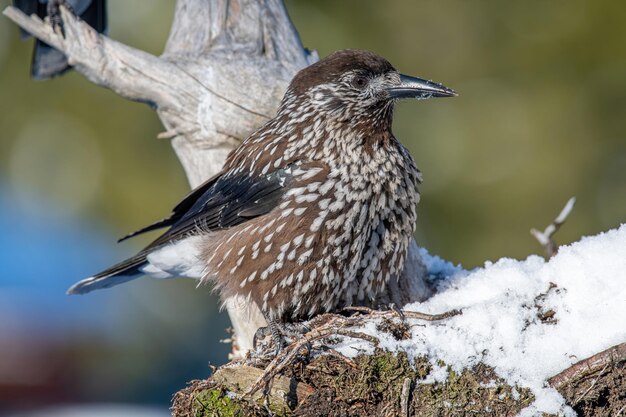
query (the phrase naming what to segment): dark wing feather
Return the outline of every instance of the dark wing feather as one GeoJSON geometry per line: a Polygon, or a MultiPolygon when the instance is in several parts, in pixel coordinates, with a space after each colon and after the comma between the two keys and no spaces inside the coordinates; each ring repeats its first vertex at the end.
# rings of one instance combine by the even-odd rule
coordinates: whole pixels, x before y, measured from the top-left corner
{"type": "Polygon", "coordinates": [[[146,248],[154,248],[172,240],[176,240],[197,230],[209,231],[225,229],[238,225],[250,219],[267,213],[278,205],[288,186],[292,177],[289,168],[279,170],[267,175],[257,176],[251,176],[247,174],[231,175],[225,175],[218,178],[202,195],[198,197],[188,211],[175,222],[170,229],[146,248]]]}
{"type": "Polygon", "coordinates": [[[120,242],[140,234],[165,227],[171,228],[149,245],[146,250],[156,247],[173,240],[183,237],[199,228],[203,230],[219,230],[235,226],[255,217],[261,216],[269,212],[278,204],[291,180],[291,171],[288,167],[267,175],[253,176],[246,174],[233,175],[225,174],[220,174],[208,180],[190,193],[173,209],[170,216],[149,225],[120,239],[120,242]]]}
{"type": "Polygon", "coordinates": [[[212,187],[222,174],[217,175],[212,177],[193,190],[176,205],[169,217],[160,220],[131,233],[119,239],[118,243],[143,233],[162,228],[171,226],[182,218],[207,191],[212,187]]]}
{"type": "MultiPolygon", "coordinates": [[[[68,70],[70,67],[64,54],[51,46],[39,40],[36,40],[31,65],[31,76],[35,79],[47,79],[61,74],[68,70]]],[[[94,28],[100,33],[105,33],[107,28],[106,0],[68,0],[67,3],[79,17],[94,28]]],[[[28,15],[36,14],[43,19],[48,15],[48,0],[13,0],[13,5],[28,15]]],[[[29,33],[21,30],[23,39],[30,37],[29,33]]]]}

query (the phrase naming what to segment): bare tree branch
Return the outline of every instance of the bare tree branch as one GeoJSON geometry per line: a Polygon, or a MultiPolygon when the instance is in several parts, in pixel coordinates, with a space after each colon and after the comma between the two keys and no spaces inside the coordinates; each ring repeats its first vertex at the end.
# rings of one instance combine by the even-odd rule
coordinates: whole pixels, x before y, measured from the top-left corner
{"type": "Polygon", "coordinates": [[[549,258],[555,255],[559,249],[553,238],[554,235],[564,223],[574,207],[576,199],[575,197],[571,197],[559,214],[551,224],[549,224],[543,232],[533,228],[529,231],[533,235],[542,246],[547,257],[549,258]]]}
{"type": "Polygon", "coordinates": [[[64,23],[65,37],[59,32],[54,32],[51,26],[36,16],[28,16],[16,8],[8,6],[3,12],[7,17],[38,38],[63,52],[68,58],[68,62],[95,84],[108,88],[128,99],[145,102],[156,103],[163,107],[175,107],[180,105],[180,101],[187,99],[188,93],[181,97],[181,89],[172,87],[169,81],[182,75],[179,69],[174,65],[145,52],[120,43],[98,33],[94,29],[61,6],[61,13],[64,23]]]}

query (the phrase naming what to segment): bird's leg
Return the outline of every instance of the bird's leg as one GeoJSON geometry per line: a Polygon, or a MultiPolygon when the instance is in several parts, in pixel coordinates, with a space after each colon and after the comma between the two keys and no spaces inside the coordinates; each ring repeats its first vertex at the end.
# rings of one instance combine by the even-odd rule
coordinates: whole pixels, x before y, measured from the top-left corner
{"type": "MultiPolygon", "coordinates": [[[[266,336],[268,330],[276,347],[275,352],[276,356],[283,350],[286,344],[281,324],[275,319],[270,317],[268,313],[262,312],[268,324],[268,326],[263,331],[266,336]]],[[[255,337],[257,335],[255,332],[255,337]]]]}
{"type": "Polygon", "coordinates": [[[54,31],[56,32],[57,28],[59,29],[63,37],[65,36],[60,10],[61,5],[68,9],[73,15],[74,13],[73,8],[68,0],[48,0],[47,7],[47,13],[51,23],[54,31]]]}
{"type": "Polygon", "coordinates": [[[268,325],[257,330],[253,338],[253,347],[256,349],[258,342],[264,339],[268,336],[271,336],[273,341],[276,346],[276,356],[287,346],[287,344],[304,337],[307,332],[311,331],[311,327],[307,324],[303,323],[283,323],[270,317],[268,313],[263,313],[264,316],[268,325]]]}
{"type": "Polygon", "coordinates": [[[279,323],[274,320],[269,320],[268,325],[273,341],[275,345],[275,354],[276,356],[285,348],[287,344],[281,327],[279,323]]]}
{"type": "Polygon", "coordinates": [[[403,320],[403,323],[406,319],[405,315],[401,308],[400,308],[394,303],[390,303],[388,306],[389,310],[393,311],[398,315],[402,322],[403,320]]]}
{"type": "Polygon", "coordinates": [[[259,341],[263,340],[267,337],[271,335],[270,328],[269,326],[265,326],[257,329],[253,337],[253,348],[256,349],[258,345],[259,341]]]}

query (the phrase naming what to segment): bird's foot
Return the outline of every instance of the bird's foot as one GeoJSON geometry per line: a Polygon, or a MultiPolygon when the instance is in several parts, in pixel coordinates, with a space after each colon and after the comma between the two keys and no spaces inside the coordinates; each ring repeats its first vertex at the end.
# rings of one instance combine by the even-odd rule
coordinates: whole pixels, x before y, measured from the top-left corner
{"type": "Polygon", "coordinates": [[[68,0],[48,0],[47,7],[47,13],[54,31],[57,32],[58,29],[64,38],[65,37],[65,33],[62,19],[60,11],[61,6],[65,7],[70,13],[74,14],[73,8],[68,0]]]}
{"type": "Polygon", "coordinates": [[[305,323],[279,323],[277,320],[268,320],[268,326],[259,328],[255,333],[253,340],[253,346],[255,350],[260,345],[260,342],[271,336],[271,341],[274,345],[274,356],[276,356],[282,352],[285,347],[297,340],[301,339],[306,332],[310,331],[310,329],[305,323]]]}
{"type": "Polygon", "coordinates": [[[259,343],[271,337],[271,343],[273,343],[275,349],[274,356],[276,356],[287,346],[287,342],[285,338],[280,324],[274,320],[267,319],[268,325],[257,330],[253,338],[253,346],[256,350],[260,346],[263,348],[269,346],[265,343],[259,343]]]}
{"type": "Polygon", "coordinates": [[[261,344],[266,339],[271,336],[270,326],[265,326],[257,329],[253,337],[253,349],[257,350],[261,344]]]}
{"type": "Polygon", "coordinates": [[[403,321],[405,321],[406,317],[403,310],[398,306],[394,303],[393,302],[386,305],[387,309],[396,313],[399,318],[403,321]]]}
{"type": "Polygon", "coordinates": [[[284,336],[282,332],[272,328],[269,326],[259,328],[255,333],[253,341],[253,347],[258,350],[260,346],[261,351],[265,351],[273,345],[273,356],[278,356],[288,344],[287,340],[284,336]]]}

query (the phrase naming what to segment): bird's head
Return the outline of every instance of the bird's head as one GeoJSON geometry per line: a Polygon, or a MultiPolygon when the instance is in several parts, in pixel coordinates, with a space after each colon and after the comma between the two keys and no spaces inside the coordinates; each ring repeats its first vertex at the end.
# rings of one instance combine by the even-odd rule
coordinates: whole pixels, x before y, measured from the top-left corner
{"type": "Polygon", "coordinates": [[[280,109],[296,113],[309,109],[318,114],[323,114],[334,120],[361,123],[367,121],[371,123],[383,122],[390,123],[394,104],[398,99],[407,98],[422,99],[457,96],[456,92],[440,84],[430,81],[400,74],[387,60],[369,51],[352,49],[338,51],[303,69],[293,78],[280,109]]]}

